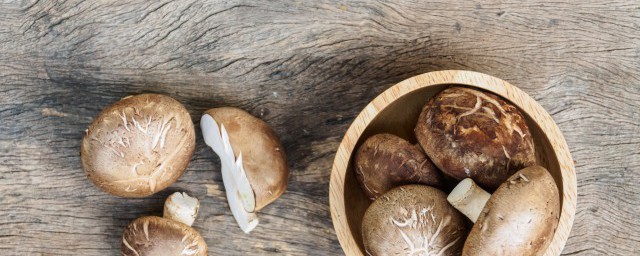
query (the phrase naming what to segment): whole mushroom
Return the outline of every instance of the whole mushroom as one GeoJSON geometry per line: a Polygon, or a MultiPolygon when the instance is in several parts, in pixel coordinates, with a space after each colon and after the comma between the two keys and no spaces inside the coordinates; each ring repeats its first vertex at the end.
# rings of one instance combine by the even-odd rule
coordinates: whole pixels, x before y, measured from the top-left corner
{"type": "Polygon", "coordinates": [[[220,159],[222,176],[228,202],[234,217],[242,230],[247,234],[258,225],[258,219],[255,213],[281,196],[286,189],[289,172],[285,152],[275,132],[263,121],[240,109],[228,107],[208,109],[201,119],[201,126],[205,143],[213,149],[220,159]]]}
{"type": "Polygon", "coordinates": [[[105,108],[93,121],[87,130],[81,144],[81,157],[83,168],[87,176],[96,186],[113,195],[124,197],[143,197],[151,195],[171,185],[183,174],[192,156],[195,146],[195,132],[189,113],[179,102],[167,96],[155,94],[143,94],[127,97],[105,108]]]}
{"type": "Polygon", "coordinates": [[[366,211],[362,223],[362,232],[364,245],[367,255],[459,255],[468,232],[465,221],[463,216],[447,202],[445,193],[435,188],[422,185],[406,185],[392,189],[373,202],[366,211]]]}
{"type": "Polygon", "coordinates": [[[494,94],[473,89],[455,86],[447,88],[430,99],[424,107],[419,117],[415,130],[415,134],[421,146],[437,167],[449,176],[459,180],[470,177],[482,187],[493,192],[501,183],[518,170],[535,164],[535,152],[533,140],[524,118],[517,108],[494,94]]]}
{"type": "Polygon", "coordinates": [[[150,216],[141,217],[131,222],[124,230],[121,251],[121,255],[128,256],[172,256],[177,255],[200,256],[206,256],[208,253],[208,248],[206,243],[200,234],[190,226],[197,216],[199,205],[199,201],[195,198],[189,196],[185,193],[176,192],[165,201],[164,217],[150,216]]]}
{"type": "Polygon", "coordinates": [[[452,205],[475,223],[465,243],[462,255],[543,255],[552,238],[558,223],[560,207],[558,189],[552,177],[546,169],[540,166],[531,166],[518,171],[506,181],[491,195],[479,187],[470,179],[466,179],[459,183],[450,194],[447,199],[452,205]]]}
{"type": "Polygon", "coordinates": [[[400,185],[415,184],[420,184],[440,187],[442,182],[440,173],[429,159],[425,155],[422,151],[419,146],[410,144],[409,142],[395,135],[383,133],[374,135],[370,137],[359,147],[355,157],[355,172],[358,180],[366,195],[372,200],[374,200],[390,189],[400,185]]]}

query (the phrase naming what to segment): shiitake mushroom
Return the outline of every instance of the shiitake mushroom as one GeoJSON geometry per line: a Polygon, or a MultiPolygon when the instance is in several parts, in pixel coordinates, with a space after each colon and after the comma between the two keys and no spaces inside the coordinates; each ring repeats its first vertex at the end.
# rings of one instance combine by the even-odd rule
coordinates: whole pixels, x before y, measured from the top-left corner
{"type": "Polygon", "coordinates": [[[532,137],[524,118],[517,108],[496,95],[491,93],[463,87],[454,86],[446,89],[429,99],[419,116],[415,130],[416,138],[426,153],[436,166],[446,174],[457,180],[471,178],[482,187],[493,192],[500,184],[516,171],[528,166],[535,164],[535,151],[532,137]]]}
{"type": "Polygon", "coordinates": [[[281,196],[286,189],[289,173],[289,169],[287,164],[286,155],[277,135],[268,124],[256,117],[240,109],[228,107],[208,109],[201,119],[201,126],[205,143],[213,149],[220,158],[222,175],[228,202],[232,212],[241,229],[247,234],[258,225],[257,212],[281,196]]]}
{"type": "Polygon", "coordinates": [[[493,255],[543,255],[551,240],[557,226],[560,213],[560,195],[554,179],[544,167],[538,166],[531,166],[518,171],[501,184],[494,194],[489,194],[480,188],[470,179],[462,180],[449,195],[447,199],[453,206],[467,216],[475,223],[465,243],[462,255],[468,256],[493,255]]]}
{"type": "Polygon", "coordinates": [[[191,226],[197,216],[199,208],[199,202],[197,198],[191,197],[183,192],[176,192],[166,199],[163,217],[153,216],[146,216],[138,218],[131,222],[125,229],[122,236],[121,255],[126,256],[170,256],[179,255],[202,256],[208,255],[208,247],[203,237],[191,226]]]}
{"type": "Polygon", "coordinates": [[[113,195],[124,197],[143,197],[151,195],[167,187],[176,181],[184,172],[192,156],[195,146],[195,132],[191,118],[184,106],[177,101],[167,96],[156,94],[143,94],[127,97],[105,108],[93,121],[87,130],[81,144],[81,157],[83,169],[88,177],[96,186],[113,195]]]}
{"type": "Polygon", "coordinates": [[[447,202],[445,193],[433,187],[422,185],[406,185],[392,189],[373,202],[366,211],[362,221],[362,233],[364,245],[367,255],[435,255],[452,256],[460,254],[468,232],[464,216],[460,213],[447,202]]]}
{"type": "Polygon", "coordinates": [[[425,155],[422,151],[419,146],[410,144],[409,142],[395,135],[383,133],[371,136],[358,148],[355,158],[355,172],[362,189],[371,200],[374,200],[384,193],[393,188],[401,185],[414,184],[421,184],[434,186],[438,187],[441,186],[441,175],[431,161],[425,155]]]}

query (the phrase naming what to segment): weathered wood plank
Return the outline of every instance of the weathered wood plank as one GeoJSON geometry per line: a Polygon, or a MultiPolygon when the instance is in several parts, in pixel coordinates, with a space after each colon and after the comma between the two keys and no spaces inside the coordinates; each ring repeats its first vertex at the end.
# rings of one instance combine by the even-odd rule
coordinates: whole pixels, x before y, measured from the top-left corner
{"type": "Polygon", "coordinates": [[[546,3],[513,1],[476,3],[441,1],[279,1],[259,2],[235,0],[223,1],[56,1],[34,0],[0,2],[0,213],[0,254],[104,255],[118,253],[123,226],[140,215],[160,214],[163,197],[178,189],[191,192],[202,199],[202,212],[195,226],[201,230],[213,252],[227,255],[278,253],[296,255],[333,255],[341,253],[330,219],[328,207],[328,183],[334,152],[344,131],[367,102],[389,86],[405,78],[428,71],[446,69],[470,69],[500,77],[525,90],[550,112],[564,133],[577,164],[579,193],[576,221],[564,253],[584,255],[634,255],[640,253],[640,187],[640,112],[640,4],[626,1],[551,1],[546,3]],[[100,109],[124,96],[142,92],[167,93],[185,104],[196,123],[204,109],[226,105],[244,108],[268,121],[282,137],[293,169],[288,192],[261,214],[262,224],[249,236],[243,235],[234,223],[226,205],[216,156],[204,147],[200,138],[189,171],[170,189],[150,198],[130,200],[111,197],[94,188],[82,174],[79,157],[79,145],[83,132],[100,109]]]}

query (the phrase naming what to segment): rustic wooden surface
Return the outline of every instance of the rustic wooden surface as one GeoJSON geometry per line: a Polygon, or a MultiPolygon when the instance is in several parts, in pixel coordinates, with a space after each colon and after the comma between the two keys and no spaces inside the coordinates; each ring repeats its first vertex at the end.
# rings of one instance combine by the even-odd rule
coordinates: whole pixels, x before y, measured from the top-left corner
{"type": "Polygon", "coordinates": [[[447,69],[471,69],[496,76],[515,84],[533,97],[553,116],[566,138],[576,164],[578,183],[578,207],[574,226],[564,251],[566,255],[638,255],[640,251],[640,96],[640,3],[631,1],[552,1],[548,2],[494,1],[454,3],[447,1],[167,1],[88,1],[0,0],[0,255],[117,255],[123,227],[137,216],[161,214],[163,200],[171,191],[186,190],[202,199],[202,212],[195,225],[205,237],[213,255],[268,254],[307,255],[337,255],[342,253],[331,223],[328,204],[328,184],[333,156],[343,133],[360,110],[381,91],[404,78],[429,71],[447,69]],[[80,167],[79,148],[83,132],[100,109],[124,96],[144,92],[166,93],[185,104],[196,123],[204,109],[219,106],[234,106],[244,108],[268,121],[282,137],[292,169],[289,188],[282,198],[261,212],[261,225],[249,236],[242,234],[235,224],[225,202],[217,158],[200,139],[188,171],[172,188],[145,199],[124,199],[106,195],[89,183],[80,167]]]}

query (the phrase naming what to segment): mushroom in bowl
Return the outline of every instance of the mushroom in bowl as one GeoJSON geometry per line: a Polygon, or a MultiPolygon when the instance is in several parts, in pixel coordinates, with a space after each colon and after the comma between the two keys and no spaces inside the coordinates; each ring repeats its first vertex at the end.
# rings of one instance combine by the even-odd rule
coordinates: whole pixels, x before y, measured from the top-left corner
{"type": "Polygon", "coordinates": [[[466,179],[459,183],[449,195],[447,199],[455,208],[459,210],[475,223],[464,245],[463,255],[542,255],[545,251],[553,236],[558,222],[560,205],[558,190],[552,177],[544,167],[538,166],[531,166],[518,171],[506,181],[491,195],[479,187],[470,179],[466,179]]]}
{"type": "Polygon", "coordinates": [[[362,233],[365,250],[368,255],[433,255],[454,256],[460,254],[467,232],[464,216],[454,209],[446,200],[446,194],[438,189],[422,185],[406,185],[392,189],[373,202],[366,212],[362,222],[362,233]]]}
{"type": "Polygon", "coordinates": [[[465,87],[454,86],[446,89],[429,99],[425,105],[418,119],[415,129],[415,134],[423,149],[439,169],[449,176],[457,180],[471,178],[484,188],[493,192],[502,182],[519,169],[535,164],[535,149],[531,134],[523,116],[516,107],[494,94],[465,87]]]}
{"type": "Polygon", "coordinates": [[[440,173],[417,145],[413,145],[401,138],[392,134],[382,133],[368,138],[359,148],[356,154],[355,163],[355,169],[356,175],[361,186],[366,195],[372,200],[374,200],[389,190],[400,185],[415,184],[420,184],[440,187],[442,183],[440,173]]]}
{"type": "MultiPolygon", "coordinates": [[[[559,220],[553,224],[558,226],[550,237],[551,241],[545,251],[545,255],[559,255],[569,235],[575,214],[577,192],[575,166],[566,143],[558,127],[547,112],[533,99],[520,89],[501,79],[477,72],[457,70],[448,70],[427,73],[409,78],[393,86],[377,97],[364,108],[351,124],[338,148],[333,165],[329,193],[331,214],[336,234],[346,255],[366,255],[362,234],[362,225],[363,217],[371,202],[362,189],[356,175],[355,155],[359,146],[370,136],[380,133],[390,133],[410,141],[414,140],[416,123],[426,102],[447,88],[456,87],[463,87],[491,93],[503,98],[507,102],[517,107],[525,121],[535,148],[535,163],[546,168],[553,177],[560,197],[559,220]]],[[[475,104],[469,104],[473,110],[475,104]]]]}

